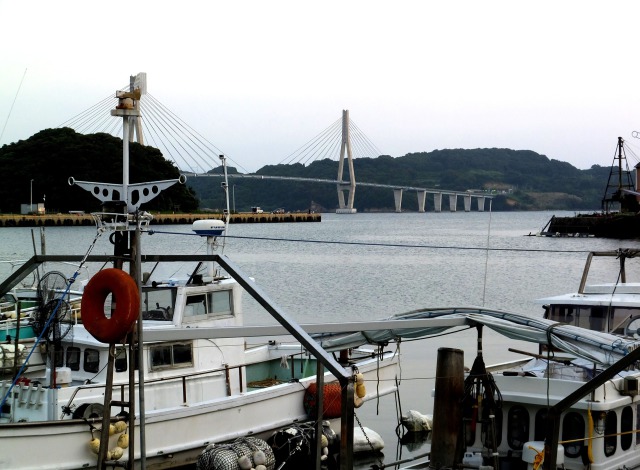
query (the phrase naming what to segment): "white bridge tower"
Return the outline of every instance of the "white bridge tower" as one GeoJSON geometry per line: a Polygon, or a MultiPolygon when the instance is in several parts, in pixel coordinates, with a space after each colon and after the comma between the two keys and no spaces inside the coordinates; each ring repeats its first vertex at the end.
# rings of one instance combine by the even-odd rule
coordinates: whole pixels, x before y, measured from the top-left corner
{"type": "Polygon", "coordinates": [[[358,212],[354,207],[354,199],[356,183],[355,178],[349,129],[349,110],[343,110],[342,123],[342,139],[337,180],[337,188],[339,207],[335,212],[342,214],[350,214],[358,212]],[[345,157],[345,150],[346,150],[349,172],[349,180],[343,182],[344,165],[345,157]],[[345,203],[345,197],[344,192],[348,193],[347,205],[345,203]]]}

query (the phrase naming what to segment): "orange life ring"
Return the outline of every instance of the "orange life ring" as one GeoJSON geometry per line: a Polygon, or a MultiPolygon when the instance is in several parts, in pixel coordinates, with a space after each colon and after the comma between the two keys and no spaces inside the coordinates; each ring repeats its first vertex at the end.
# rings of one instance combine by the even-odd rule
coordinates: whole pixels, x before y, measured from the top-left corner
{"type": "Polygon", "coordinates": [[[140,302],[138,287],[134,279],[127,273],[119,269],[109,268],[101,271],[91,278],[85,288],[82,297],[81,308],[83,323],[90,334],[99,341],[109,344],[119,342],[129,333],[139,314],[140,302]],[[104,309],[105,300],[109,294],[113,294],[112,299],[116,306],[109,319],[105,316],[104,309]]]}

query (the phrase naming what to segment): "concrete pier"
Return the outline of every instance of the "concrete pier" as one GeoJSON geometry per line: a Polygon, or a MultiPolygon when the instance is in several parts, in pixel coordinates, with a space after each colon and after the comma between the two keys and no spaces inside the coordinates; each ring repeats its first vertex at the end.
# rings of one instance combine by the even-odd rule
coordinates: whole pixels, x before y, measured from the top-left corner
{"type": "Polygon", "coordinates": [[[418,208],[418,212],[424,213],[426,210],[426,190],[418,190],[417,193],[418,208]]]}
{"type": "Polygon", "coordinates": [[[395,208],[395,212],[399,213],[402,211],[401,207],[403,190],[401,189],[395,189],[393,190],[394,196],[395,208]]]}
{"type": "Polygon", "coordinates": [[[434,193],[434,208],[435,212],[441,212],[442,208],[442,193],[434,193]]]}
{"type": "Polygon", "coordinates": [[[450,212],[456,212],[457,210],[457,194],[450,194],[449,197],[449,208],[450,212]]]}

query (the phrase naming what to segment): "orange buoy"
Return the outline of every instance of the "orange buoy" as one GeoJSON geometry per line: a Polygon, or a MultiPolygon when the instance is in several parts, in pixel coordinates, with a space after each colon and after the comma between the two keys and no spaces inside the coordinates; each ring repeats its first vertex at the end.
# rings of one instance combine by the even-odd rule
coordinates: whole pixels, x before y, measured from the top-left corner
{"type": "Polygon", "coordinates": [[[91,278],[84,290],[81,304],[82,320],[88,332],[99,341],[110,344],[122,341],[131,330],[139,314],[140,299],[137,285],[134,279],[127,273],[119,269],[109,268],[101,271],[91,278]],[[104,305],[108,294],[112,294],[112,300],[116,306],[109,317],[105,316],[104,305]]]}

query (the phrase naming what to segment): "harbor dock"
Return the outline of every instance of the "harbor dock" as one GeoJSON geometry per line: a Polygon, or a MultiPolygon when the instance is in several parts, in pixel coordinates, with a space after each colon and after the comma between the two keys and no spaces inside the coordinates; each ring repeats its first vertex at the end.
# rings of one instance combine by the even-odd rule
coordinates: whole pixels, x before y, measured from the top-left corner
{"type": "MultiPolygon", "coordinates": [[[[6,215],[0,215],[0,227],[26,227],[49,226],[93,226],[95,222],[90,214],[71,213],[67,214],[57,213],[59,214],[29,215],[12,214],[6,215]]],[[[296,212],[297,213],[238,213],[230,215],[230,223],[266,223],[321,222],[321,213],[296,212]]],[[[222,220],[222,213],[208,213],[186,214],[155,214],[151,224],[156,225],[183,224],[192,224],[195,220],[210,219],[217,219],[222,220]]]]}

